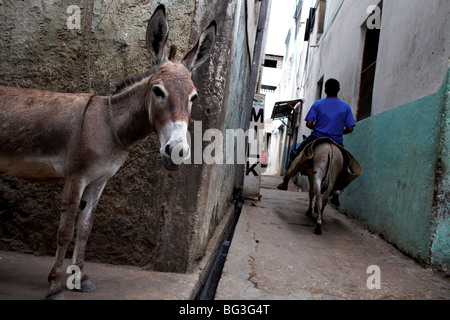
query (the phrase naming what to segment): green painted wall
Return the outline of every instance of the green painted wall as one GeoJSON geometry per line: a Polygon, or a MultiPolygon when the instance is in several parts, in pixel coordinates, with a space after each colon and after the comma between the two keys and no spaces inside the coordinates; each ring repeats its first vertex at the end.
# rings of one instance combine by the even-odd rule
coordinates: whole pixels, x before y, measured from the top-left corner
{"type": "Polygon", "coordinates": [[[448,192],[448,129],[448,118],[445,113],[448,109],[448,83],[449,71],[440,92],[374,116],[358,123],[356,132],[345,139],[346,146],[357,158],[365,169],[364,174],[348,187],[342,197],[342,206],[350,216],[372,231],[381,235],[388,241],[394,244],[401,250],[425,264],[431,263],[439,269],[445,269],[449,263],[449,237],[450,229],[447,210],[442,206],[448,206],[445,196],[448,192]],[[437,167],[442,169],[437,176],[437,167]]]}
{"type": "Polygon", "coordinates": [[[436,267],[442,270],[447,270],[450,265],[450,221],[449,217],[450,211],[450,128],[450,70],[447,75],[446,94],[446,102],[444,102],[445,107],[442,113],[442,121],[441,125],[442,131],[440,139],[441,147],[441,152],[438,161],[437,176],[435,198],[435,210],[432,222],[433,242],[431,246],[431,263],[436,267]]]}

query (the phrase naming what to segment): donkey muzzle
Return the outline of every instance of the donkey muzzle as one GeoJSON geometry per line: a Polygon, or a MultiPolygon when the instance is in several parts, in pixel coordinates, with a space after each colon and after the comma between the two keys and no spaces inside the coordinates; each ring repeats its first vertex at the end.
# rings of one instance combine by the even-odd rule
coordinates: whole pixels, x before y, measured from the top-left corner
{"type": "Polygon", "coordinates": [[[170,141],[161,149],[161,155],[165,169],[173,171],[177,171],[183,162],[190,157],[190,149],[188,144],[184,141],[170,141]]]}
{"type": "Polygon", "coordinates": [[[160,137],[161,143],[161,148],[160,152],[164,167],[168,170],[174,171],[178,170],[181,165],[186,159],[190,158],[190,148],[188,144],[186,139],[187,131],[187,124],[184,122],[175,122],[177,123],[172,123],[166,126],[163,130],[160,137]]]}

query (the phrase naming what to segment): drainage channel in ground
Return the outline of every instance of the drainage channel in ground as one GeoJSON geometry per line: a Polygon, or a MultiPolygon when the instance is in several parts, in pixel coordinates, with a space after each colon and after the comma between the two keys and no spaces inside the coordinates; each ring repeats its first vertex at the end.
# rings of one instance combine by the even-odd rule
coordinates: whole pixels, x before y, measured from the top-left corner
{"type": "Polygon", "coordinates": [[[214,300],[216,291],[222,274],[223,269],[231,243],[240,214],[242,210],[243,200],[238,199],[240,200],[236,200],[234,214],[229,224],[228,230],[225,237],[221,247],[217,252],[215,259],[205,283],[199,292],[195,300],[214,300]]]}

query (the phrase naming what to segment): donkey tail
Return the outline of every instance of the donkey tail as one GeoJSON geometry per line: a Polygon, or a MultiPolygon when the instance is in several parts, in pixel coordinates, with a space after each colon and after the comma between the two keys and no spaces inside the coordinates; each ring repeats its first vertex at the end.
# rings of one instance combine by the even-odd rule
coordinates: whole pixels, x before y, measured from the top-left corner
{"type": "Polygon", "coordinates": [[[322,182],[322,186],[321,191],[322,194],[325,193],[331,183],[332,164],[333,162],[334,155],[334,151],[332,146],[330,143],[330,152],[328,152],[328,164],[326,173],[324,178],[322,182]]]}

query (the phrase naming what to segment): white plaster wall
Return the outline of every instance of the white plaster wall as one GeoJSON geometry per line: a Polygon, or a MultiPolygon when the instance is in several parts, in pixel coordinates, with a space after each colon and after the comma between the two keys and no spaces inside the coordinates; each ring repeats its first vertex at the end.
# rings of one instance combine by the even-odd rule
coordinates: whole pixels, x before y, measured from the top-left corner
{"type": "MultiPolygon", "coordinates": [[[[305,93],[305,115],[316,100],[318,95],[317,88],[317,83],[323,75],[325,83],[330,78],[335,78],[339,80],[341,84],[340,98],[349,103],[355,116],[357,111],[360,77],[364,44],[364,29],[361,27],[364,23],[368,15],[366,12],[368,7],[378,3],[378,0],[345,0],[330,28],[328,27],[334,14],[338,7],[340,0],[332,0],[327,3],[327,7],[325,23],[325,35],[318,47],[311,46],[308,67],[308,74],[305,93]]],[[[321,96],[325,97],[324,92],[321,96]]]]}
{"type": "Polygon", "coordinates": [[[374,91],[373,113],[378,114],[428,95],[438,92],[447,73],[449,53],[449,34],[450,30],[449,19],[450,2],[446,0],[384,0],[382,28],[374,91]]]}
{"type": "MultiPolygon", "coordinates": [[[[449,47],[449,18],[450,2],[446,0],[384,0],[382,25],[373,100],[373,114],[378,114],[428,95],[438,92],[448,69],[449,47]]],[[[342,83],[340,97],[351,105],[354,114],[356,117],[359,97],[361,65],[365,38],[364,23],[368,16],[366,12],[369,6],[378,4],[379,0],[345,0],[331,27],[327,28],[341,0],[328,0],[325,24],[326,35],[318,47],[313,46],[310,50],[309,73],[307,78],[305,98],[305,111],[307,112],[317,97],[317,83],[323,75],[325,80],[334,77],[342,83]]]]}

